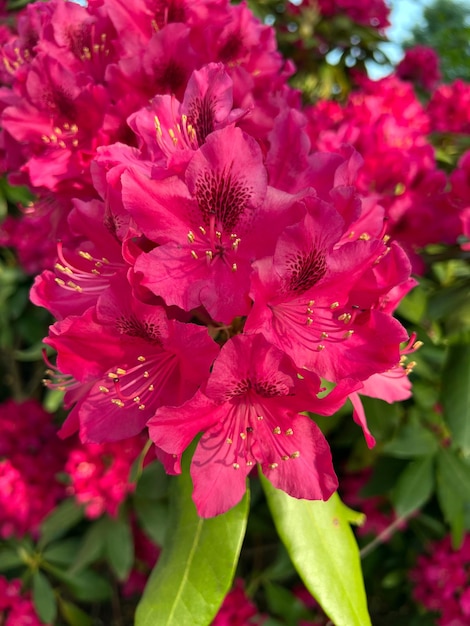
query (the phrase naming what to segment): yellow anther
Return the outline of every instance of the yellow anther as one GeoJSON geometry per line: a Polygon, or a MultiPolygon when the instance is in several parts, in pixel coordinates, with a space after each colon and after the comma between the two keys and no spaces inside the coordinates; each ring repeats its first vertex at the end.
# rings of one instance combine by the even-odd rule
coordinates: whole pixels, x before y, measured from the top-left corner
{"type": "Polygon", "coordinates": [[[67,281],[67,286],[76,291],[80,293],[83,291],[82,287],[81,287],[72,281],[67,281]]]}

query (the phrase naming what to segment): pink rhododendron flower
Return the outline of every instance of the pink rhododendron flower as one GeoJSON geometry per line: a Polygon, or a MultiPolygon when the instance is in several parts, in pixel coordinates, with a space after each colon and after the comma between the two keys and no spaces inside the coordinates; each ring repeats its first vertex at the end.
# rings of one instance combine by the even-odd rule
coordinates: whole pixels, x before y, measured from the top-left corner
{"type": "MultiPolygon", "coordinates": [[[[44,270],[32,286],[31,299],[55,315],[46,343],[57,351],[56,366],[49,364],[49,387],[65,391],[65,406],[72,409],[59,434],[65,438],[78,430],[83,445],[69,456],[70,489],[92,517],[107,512],[113,516],[128,490],[125,443],[115,443],[138,435],[148,425],[158,456],[169,473],[179,473],[181,455],[195,437],[201,435],[191,467],[197,509],[204,518],[222,513],[242,499],[247,475],[256,462],[274,485],[299,498],[327,499],[337,486],[328,444],[313,420],[302,413],[332,414],[350,395],[360,391],[386,397],[406,393],[406,382],[393,389],[382,380],[400,367],[400,346],[407,334],[392,312],[412,284],[410,263],[395,238],[414,250],[435,237],[434,216],[443,197],[453,209],[445,229],[448,240],[460,233],[463,203],[447,195],[446,177],[436,171],[433,149],[424,137],[430,120],[409,86],[393,77],[376,83],[360,78],[363,93],[354,92],[346,104],[300,110],[300,94],[286,85],[294,67],[277,50],[274,30],[256,19],[245,3],[233,5],[226,0],[135,0],[90,0],[87,6],[52,0],[28,7],[2,53],[9,80],[0,90],[1,156],[10,182],[27,184],[37,197],[27,219],[5,225],[3,239],[15,248],[26,266],[44,270]],[[412,203],[432,222],[412,241],[412,203]],[[334,388],[325,396],[321,376],[334,388]]],[[[343,13],[359,23],[383,29],[389,12],[382,0],[360,4],[344,0],[335,7],[325,0],[319,8],[325,15],[343,13]]],[[[356,406],[355,418],[372,444],[365,417],[356,406]]],[[[9,489],[20,479],[10,466],[4,470],[9,489]]]]}
{"type": "Polygon", "coordinates": [[[187,311],[202,305],[214,320],[229,323],[234,317],[246,314],[249,309],[248,289],[252,258],[267,253],[283,222],[282,215],[291,205],[293,200],[268,189],[261,151],[253,139],[236,128],[226,128],[212,133],[191,160],[186,171],[186,183],[175,177],[152,181],[131,170],[121,176],[124,206],[149,238],[160,245],[138,257],[135,267],[140,283],[164,299],[167,305],[175,305],[187,311]],[[273,223],[274,215],[279,219],[273,223]]]}
{"type": "Polygon", "coordinates": [[[427,553],[419,556],[416,565],[409,574],[413,585],[413,598],[430,611],[438,613],[437,626],[466,626],[470,614],[469,605],[470,580],[469,576],[470,552],[470,536],[466,534],[462,545],[458,550],[454,550],[451,545],[451,540],[448,535],[441,540],[433,542],[428,548],[427,553]]]}
{"type": "Polygon", "coordinates": [[[470,118],[469,114],[470,94],[470,84],[459,79],[450,84],[443,84],[438,87],[433,94],[427,108],[431,121],[432,127],[435,131],[444,132],[464,133],[468,134],[470,131],[470,118]]]}
{"type": "Polygon", "coordinates": [[[74,206],[68,217],[69,228],[74,235],[74,241],[65,246],[62,241],[58,241],[56,253],[58,257],[54,265],[54,271],[46,270],[37,277],[30,293],[31,301],[36,305],[45,307],[59,320],[69,315],[81,315],[91,306],[95,305],[100,294],[109,287],[111,278],[127,267],[122,257],[121,245],[106,227],[103,221],[104,208],[102,202],[95,200],[86,203],[79,200],[74,200],[74,206]]]}
{"type": "MultiPolygon", "coordinates": [[[[191,473],[194,484],[193,496],[199,515],[209,517],[222,513],[236,504],[243,496],[246,486],[246,477],[256,463],[260,464],[262,471],[275,486],[298,498],[327,500],[337,487],[328,444],[313,420],[299,413],[307,410],[323,414],[331,414],[344,402],[344,391],[338,388],[325,398],[319,400],[320,380],[316,374],[298,369],[287,355],[267,342],[261,334],[235,336],[225,344],[215,362],[207,384],[190,400],[178,409],[162,407],[148,423],[150,436],[158,447],[170,454],[179,456],[199,432],[203,432],[192,460],[191,473]]],[[[179,459],[166,462],[166,469],[177,473],[181,471],[179,459]]]]}
{"type": "Polygon", "coordinates": [[[17,579],[9,580],[0,575],[0,622],[5,626],[46,626],[42,620],[38,617],[29,593],[21,593],[22,581],[17,579]]]}
{"type": "Polygon", "coordinates": [[[146,440],[140,436],[117,442],[110,442],[102,444],[78,444],[70,450],[65,466],[65,471],[69,474],[71,482],[67,489],[67,494],[75,497],[78,503],[84,505],[86,516],[90,519],[95,519],[105,513],[113,517],[117,516],[119,507],[129,493],[133,493],[136,484],[130,482],[130,473],[132,465],[141,452],[146,440]]]}
{"type": "Polygon", "coordinates": [[[62,471],[68,448],[62,445],[57,437],[57,430],[52,421],[52,416],[44,411],[36,401],[30,400],[19,404],[10,400],[0,405],[0,536],[6,538],[13,536],[20,537],[29,532],[35,535],[42,520],[64,496],[64,488],[57,478],[57,474],[62,471]]]}
{"type": "Polygon", "coordinates": [[[426,90],[430,90],[434,89],[441,79],[441,74],[439,68],[439,57],[433,48],[423,45],[418,45],[406,50],[404,57],[396,67],[396,74],[402,80],[407,80],[426,90]]]}
{"type": "Polygon", "coordinates": [[[46,342],[58,351],[57,368],[64,374],[70,375],[85,386],[84,394],[77,403],[60,431],[66,437],[79,427],[82,441],[101,443],[134,436],[139,433],[161,405],[177,406],[192,396],[208,375],[210,366],[219,348],[210,338],[205,328],[168,319],[163,307],[142,303],[131,296],[128,285],[121,276],[117,276],[109,289],[100,296],[96,309],[92,307],[80,316],[70,316],[52,326],[46,342]],[[98,352],[95,348],[98,339],[100,347],[98,352]]]}
{"type": "MultiPolygon", "coordinates": [[[[246,327],[248,332],[262,332],[271,342],[287,352],[299,366],[312,369],[329,380],[336,381],[346,377],[364,379],[373,373],[393,367],[398,361],[397,343],[405,339],[404,329],[393,319],[376,308],[377,297],[381,290],[372,274],[367,277],[369,294],[358,283],[366,282],[364,275],[370,267],[371,272],[387,249],[383,242],[360,240],[335,247],[342,234],[343,220],[334,211],[319,203],[308,203],[308,211],[303,221],[286,229],[280,237],[273,257],[268,257],[254,264],[256,272],[252,282],[253,308],[248,317],[246,327]],[[340,359],[339,354],[352,356],[340,359]]],[[[406,260],[401,259],[406,264],[398,271],[407,277],[410,272],[406,260]]]]}
{"type": "Polygon", "coordinates": [[[222,605],[212,623],[211,626],[262,626],[266,618],[265,616],[259,615],[256,605],[247,597],[243,588],[243,580],[237,578],[231,591],[227,594],[222,605]]]}

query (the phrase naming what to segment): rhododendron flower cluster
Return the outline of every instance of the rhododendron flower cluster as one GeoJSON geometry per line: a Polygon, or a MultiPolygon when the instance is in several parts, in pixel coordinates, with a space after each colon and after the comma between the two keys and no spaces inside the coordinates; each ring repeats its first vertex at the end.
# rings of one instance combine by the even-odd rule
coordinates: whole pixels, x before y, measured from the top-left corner
{"type": "Polygon", "coordinates": [[[36,534],[39,526],[43,519],[65,495],[64,486],[58,481],[57,476],[63,469],[68,449],[56,437],[56,430],[51,421],[51,415],[43,410],[39,404],[32,400],[21,403],[16,403],[10,400],[0,405],[0,537],[7,538],[12,536],[21,537],[27,533],[36,534]]]}
{"type": "Polygon", "coordinates": [[[440,81],[442,77],[439,68],[439,59],[437,54],[432,47],[422,45],[418,45],[406,50],[404,57],[396,67],[396,75],[402,80],[407,80],[426,90],[430,91],[434,89],[440,81]]]}
{"type": "MultiPolygon", "coordinates": [[[[462,231],[459,208],[451,191],[448,176],[437,167],[435,151],[428,138],[429,132],[448,131],[466,132],[465,120],[467,115],[465,83],[457,82],[452,85],[442,85],[434,93],[426,108],[421,104],[414,93],[412,85],[392,75],[377,81],[358,76],[358,89],[352,91],[344,107],[334,102],[324,101],[308,108],[308,134],[316,149],[339,151],[344,142],[352,144],[364,158],[364,167],[359,171],[357,183],[369,206],[376,204],[383,208],[387,220],[386,233],[403,245],[412,259],[414,272],[422,274],[423,264],[415,253],[430,243],[455,244],[462,231]]],[[[377,213],[377,208],[370,208],[377,213]]]]}
{"type": "Polygon", "coordinates": [[[212,626],[261,626],[266,620],[266,616],[259,615],[257,608],[253,602],[246,596],[243,586],[243,581],[240,579],[236,579],[233,588],[227,595],[222,605],[212,623],[212,626]]]}
{"type": "Polygon", "coordinates": [[[427,554],[421,555],[418,559],[415,567],[410,573],[410,578],[413,584],[413,595],[416,601],[421,604],[430,611],[438,613],[437,626],[465,626],[469,623],[470,615],[470,578],[469,574],[470,562],[470,536],[466,535],[460,548],[456,551],[452,548],[450,536],[445,537],[429,546],[427,554]]]}
{"type": "Polygon", "coordinates": [[[68,495],[74,497],[78,503],[84,505],[85,514],[90,520],[105,513],[116,517],[120,505],[135,486],[130,480],[131,466],[140,454],[146,439],[140,436],[122,441],[102,444],[63,443],[57,436],[57,428],[52,422],[52,415],[43,410],[38,402],[30,400],[22,403],[7,401],[0,406],[0,537],[7,538],[14,536],[19,538],[28,533],[36,535],[43,519],[68,495]]]}
{"type": "Polygon", "coordinates": [[[43,621],[40,620],[36,613],[29,593],[27,594],[21,592],[22,582],[16,579],[8,580],[0,575],[0,623],[5,626],[45,626],[43,621]]]}
{"type": "Polygon", "coordinates": [[[392,312],[413,285],[410,262],[402,248],[384,232],[384,209],[360,182],[362,159],[351,146],[335,145],[333,150],[315,151],[308,136],[308,118],[300,109],[299,94],[285,85],[291,70],[276,50],[273,31],[256,20],[244,5],[232,6],[224,0],[154,4],[145,0],[126,8],[116,0],[107,0],[84,7],[56,1],[28,7],[13,45],[23,51],[21,63],[11,67],[12,85],[0,92],[7,166],[12,180],[28,183],[44,202],[53,197],[47,216],[59,241],[56,262],[37,277],[31,296],[34,303],[49,309],[57,319],[45,341],[57,352],[56,366],[50,368],[48,385],[65,391],[65,404],[72,409],[59,434],[65,437],[78,431],[83,442],[101,445],[139,435],[147,426],[158,457],[169,474],[181,473],[181,456],[196,436],[201,435],[191,465],[196,507],[202,517],[216,516],[240,502],[248,476],[256,464],[275,486],[298,498],[327,500],[338,486],[329,447],[311,415],[331,415],[354,393],[355,419],[362,427],[369,447],[375,444],[356,394],[370,394],[372,377],[398,371],[373,393],[381,397],[397,385],[402,395],[407,369],[401,356],[408,335],[392,312]]]}
{"type": "Polygon", "coordinates": [[[142,437],[135,437],[118,442],[95,444],[80,445],[70,451],[65,466],[65,470],[70,477],[71,484],[67,488],[67,495],[73,495],[78,503],[84,505],[86,516],[90,519],[95,519],[105,513],[113,517],[117,516],[119,507],[129,493],[133,492],[136,485],[130,482],[130,471],[133,463],[142,451],[143,444],[142,437]]]}

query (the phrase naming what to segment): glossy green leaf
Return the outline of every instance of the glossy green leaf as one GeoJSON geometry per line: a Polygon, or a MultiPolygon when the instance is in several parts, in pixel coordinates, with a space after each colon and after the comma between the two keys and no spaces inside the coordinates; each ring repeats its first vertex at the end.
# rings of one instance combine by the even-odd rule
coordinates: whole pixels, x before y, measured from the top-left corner
{"type": "Polygon", "coordinates": [[[25,562],[21,555],[20,551],[9,547],[2,547],[0,550],[0,571],[6,571],[10,569],[14,569],[22,566],[25,567],[25,562]]]}
{"type": "Polygon", "coordinates": [[[451,529],[452,540],[454,547],[458,547],[461,543],[463,539],[464,527],[464,510],[465,504],[470,502],[470,465],[458,457],[451,450],[440,449],[437,459],[438,463],[437,480],[437,494],[439,503],[445,518],[451,529]]]}
{"type": "Polygon", "coordinates": [[[41,571],[37,570],[33,575],[32,595],[35,609],[42,622],[48,624],[52,624],[55,620],[57,612],[57,605],[55,595],[50,583],[46,576],[41,571]]]}
{"type": "Polygon", "coordinates": [[[99,559],[104,555],[105,550],[107,526],[106,522],[106,518],[102,518],[93,522],[82,539],[81,544],[76,553],[75,558],[70,569],[69,573],[73,574],[82,570],[99,559]]]}
{"type": "Polygon", "coordinates": [[[75,560],[78,548],[80,544],[78,538],[71,538],[69,539],[61,540],[57,542],[49,544],[44,550],[42,554],[44,560],[54,564],[69,567],[75,560]]]}
{"type": "Polygon", "coordinates": [[[433,491],[434,484],[433,467],[433,457],[424,457],[411,462],[399,477],[392,498],[398,517],[406,517],[421,507],[430,497],[433,491]]]}
{"type": "Polygon", "coordinates": [[[438,448],[438,441],[434,434],[417,421],[414,421],[402,427],[394,438],[383,446],[383,453],[400,458],[415,458],[421,456],[428,456],[436,452],[438,448]]]}
{"type": "Polygon", "coordinates": [[[70,498],[61,502],[43,522],[40,529],[41,533],[40,546],[44,546],[53,540],[62,536],[71,528],[84,518],[83,508],[77,505],[74,499],[70,498]]]}
{"type": "Polygon", "coordinates": [[[460,494],[460,498],[465,502],[470,503],[470,464],[457,456],[452,450],[446,449],[440,449],[438,456],[438,469],[444,483],[448,485],[453,490],[460,494]]]}
{"type": "Polygon", "coordinates": [[[78,601],[91,602],[107,600],[112,596],[113,591],[109,582],[102,576],[90,569],[86,569],[79,572],[66,572],[61,568],[48,564],[47,571],[58,580],[64,584],[78,601]]]}
{"type": "Polygon", "coordinates": [[[106,539],[105,550],[108,561],[118,580],[123,581],[127,579],[134,561],[134,546],[132,532],[129,523],[123,519],[114,519],[108,518],[106,521],[106,539]]]}
{"type": "Polygon", "coordinates": [[[92,626],[94,620],[78,607],[76,605],[61,598],[60,597],[59,602],[60,613],[69,626],[92,626]]]}
{"type": "Polygon", "coordinates": [[[135,626],[180,626],[185,623],[194,626],[206,626],[210,624],[230,587],[232,582],[246,528],[249,505],[248,492],[238,505],[222,515],[209,519],[203,519],[198,516],[191,497],[192,483],[189,474],[189,459],[185,457],[182,475],[174,479],[172,508],[167,540],[161,556],[148,582],[142,599],[137,609],[135,626]]]}
{"type": "Polygon", "coordinates": [[[446,420],[452,434],[453,440],[462,451],[465,456],[470,456],[470,345],[465,342],[449,346],[446,363],[443,371],[441,400],[446,420]]]}
{"type": "Polygon", "coordinates": [[[336,626],[370,626],[371,622],[368,612],[358,547],[348,521],[350,515],[336,493],[327,502],[302,500],[296,499],[277,489],[262,475],[261,480],[278,533],[289,553],[293,563],[308,590],[317,600],[336,626]]]}

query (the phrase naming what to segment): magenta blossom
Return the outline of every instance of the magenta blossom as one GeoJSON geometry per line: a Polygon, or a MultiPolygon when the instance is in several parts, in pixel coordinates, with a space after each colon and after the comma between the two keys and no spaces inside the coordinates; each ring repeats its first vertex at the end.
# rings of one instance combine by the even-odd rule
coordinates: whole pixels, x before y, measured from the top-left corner
{"type": "Polygon", "coordinates": [[[260,149],[256,141],[237,128],[227,127],[211,133],[202,147],[196,151],[187,168],[184,183],[179,177],[173,176],[158,180],[149,179],[135,170],[122,174],[123,204],[147,237],[159,245],[149,252],[141,255],[135,263],[135,271],[142,285],[163,298],[167,305],[175,305],[187,311],[203,305],[213,319],[227,323],[237,316],[247,314],[249,310],[248,290],[252,259],[269,252],[282,225],[282,215],[292,206],[293,196],[267,188],[267,176],[260,149]]]}
{"type": "Polygon", "coordinates": [[[237,335],[225,344],[215,362],[208,383],[194,397],[178,409],[161,408],[149,422],[150,435],[157,447],[177,457],[166,463],[166,470],[178,473],[182,470],[178,458],[197,434],[203,432],[192,461],[191,472],[194,484],[193,496],[199,515],[209,517],[221,514],[239,502],[245,492],[247,476],[257,462],[272,484],[297,498],[327,500],[338,486],[328,444],[313,419],[299,413],[307,410],[323,414],[331,414],[344,402],[344,394],[338,387],[326,398],[320,399],[316,396],[321,390],[319,376],[305,370],[298,370],[286,354],[266,341],[262,335],[237,335]]]}
{"type": "Polygon", "coordinates": [[[139,433],[161,404],[177,406],[190,398],[209,374],[209,368],[218,351],[218,347],[209,336],[205,328],[168,319],[165,310],[160,306],[142,303],[131,296],[127,283],[119,275],[99,299],[96,310],[92,307],[80,316],[70,316],[52,326],[46,342],[58,351],[57,366],[62,373],[71,376],[83,385],[84,392],[59,433],[66,437],[79,428],[82,441],[99,443],[131,437],[139,433]]]}

